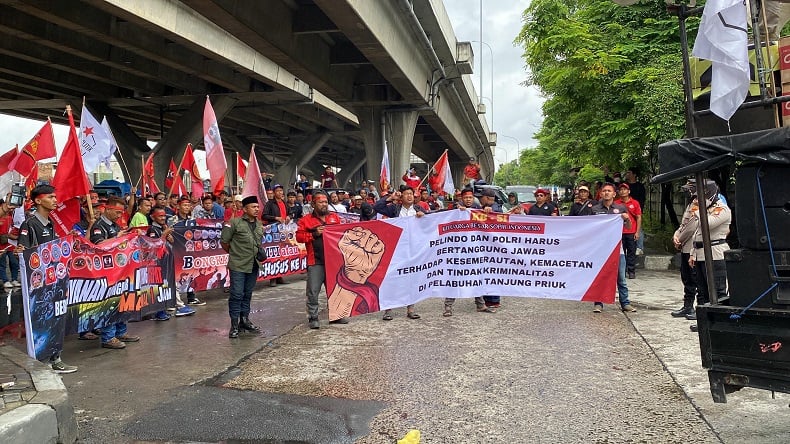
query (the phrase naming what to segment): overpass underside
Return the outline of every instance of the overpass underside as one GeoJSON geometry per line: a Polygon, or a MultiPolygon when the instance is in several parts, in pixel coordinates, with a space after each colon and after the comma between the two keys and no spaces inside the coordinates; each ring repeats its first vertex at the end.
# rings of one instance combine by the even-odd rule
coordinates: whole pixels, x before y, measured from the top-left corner
{"type": "MultiPolygon", "coordinates": [[[[447,148],[457,166],[470,155],[482,156],[484,171],[490,158],[490,173],[494,172],[486,123],[476,113],[476,97],[470,83],[457,69],[457,44],[451,30],[442,29],[443,7],[437,13],[429,0],[415,1],[415,9],[409,10],[406,2],[371,2],[363,0],[212,0],[85,0],[81,2],[54,2],[42,0],[0,0],[0,113],[65,123],[63,111],[68,103],[78,112],[84,98],[95,117],[107,116],[134,180],[140,175],[140,162],[130,161],[151,152],[146,142],[155,140],[155,166],[161,179],[171,159],[179,162],[186,143],[202,147],[202,110],[206,95],[211,96],[229,160],[236,150],[246,157],[253,143],[263,170],[276,173],[278,182],[291,181],[295,167],[319,175],[325,164],[341,168],[343,182],[377,175],[385,136],[396,173],[406,168],[410,151],[431,163],[447,148]],[[427,31],[437,36],[432,49],[423,43],[427,31]]],[[[235,162],[229,161],[229,183],[235,183],[235,162]]]]}

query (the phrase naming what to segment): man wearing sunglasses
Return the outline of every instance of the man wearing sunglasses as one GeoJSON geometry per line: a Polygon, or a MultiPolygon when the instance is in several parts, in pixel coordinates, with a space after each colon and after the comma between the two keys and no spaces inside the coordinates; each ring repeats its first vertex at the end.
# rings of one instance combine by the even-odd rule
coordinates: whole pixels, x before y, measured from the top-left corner
{"type": "Polygon", "coordinates": [[[550,192],[547,190],[539,187],[534,193],[536,199],[536,203],[530,207],[528,214],[536,216],[554,216],[558,215],[558,209],[550,200],[550,192]]]}

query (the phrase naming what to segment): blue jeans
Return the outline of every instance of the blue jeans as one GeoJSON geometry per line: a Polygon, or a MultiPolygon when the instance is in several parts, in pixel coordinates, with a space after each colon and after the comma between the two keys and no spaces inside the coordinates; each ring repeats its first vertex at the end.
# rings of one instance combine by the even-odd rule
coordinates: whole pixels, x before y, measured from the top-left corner
{"type": "Polygon", "coordinates": [[[619,299],[621,306],[628,304],[630,304],[627,284],[626,277],[626,258],[624,254],[620,255],[618,272],[617,287],[619,299]]]}
{"type": "Polygon", "coordinates": [[[230,270],[230,295],[228,300],[229,314],[231,318],[237,318],[241,315],[248,316],[250,311],[250,303],[252,294],[258,275],[258,266],[254,263],[252,272],[248,273],[238,271],[230,270]]]}
{"type": "Polygon", "coordinates": [[[127,322],[120,322],[104,326],[101,330],[101,339],[102,343],[108,343],[112,338],[124,336],[127,332],[127,322]]]}
{"type": "Polygon", "coordinates": [[[19,272],[19,261],[17,256],[12,252],[7,252],[0,255],[0,279],[4,282],[18,280],[19,272]],[[6,266],[10,264],[10,269],[11,275],[9,280],[6,270],[6,266]]]}

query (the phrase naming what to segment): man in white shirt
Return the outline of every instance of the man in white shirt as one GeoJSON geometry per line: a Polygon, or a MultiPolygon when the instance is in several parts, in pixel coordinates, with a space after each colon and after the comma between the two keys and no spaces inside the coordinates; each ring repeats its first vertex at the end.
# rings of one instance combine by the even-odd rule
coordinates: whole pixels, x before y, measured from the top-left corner
{"type": "Polygon", "coordinates": [[[347,213],[347,208],[340,202],[339,197],[336,192],[332,192],[329,196],[330,196],[330,202],[328,206],[329,211],[339,213],[347,213]]]}

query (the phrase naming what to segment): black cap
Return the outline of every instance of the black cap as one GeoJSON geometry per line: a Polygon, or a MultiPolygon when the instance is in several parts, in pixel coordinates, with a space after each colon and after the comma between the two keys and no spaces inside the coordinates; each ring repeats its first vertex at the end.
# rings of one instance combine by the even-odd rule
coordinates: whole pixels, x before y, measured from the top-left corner
{"type": "Polygon", "coordinates": [[[245,206],[249,204],[258,203],[258,197],[256,196],[247,196],[242,199],[242,206],[245,206]]]}

